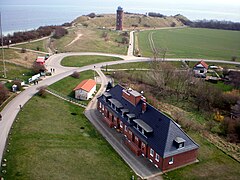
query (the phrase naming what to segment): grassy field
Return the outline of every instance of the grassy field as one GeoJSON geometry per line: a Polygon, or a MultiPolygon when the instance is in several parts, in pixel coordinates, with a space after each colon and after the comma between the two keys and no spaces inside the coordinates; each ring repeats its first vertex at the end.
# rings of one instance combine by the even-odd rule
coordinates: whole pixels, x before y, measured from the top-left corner
{"type": "Polygon", "coordinates": [[[121,60],[120,58],[115,57],[99,56],[70,56],[65,58],[61,61],[61,65],[71,67],[80,67],[93,64],[104,62],[114,61],[121,60]]]}
{"type": "Polygon", "coordinates": [[[219,30],[207,29],[187,28],[182,29],[157,30],[153,31],[143,31],[139,33],[139,38],[138,42],[139,42],[140,53],[144,56],[153,56],[150,46],[148,38],[149,33],[153,32],[153,40],[156,48],[166,48],[168,49],[167,53],[167,57],[190,58],[216,59],[231,60],[232,56],[237,56],[239,62],[240,52],[240,42],[239,44],[240,32],[238,31],[233,31],[219,30]]]}
{"type": "MultiPolygon", "coordinates": [[[[8,60],[13,59],[20,58],[20,54],[15,50],[11,49],[4,49],[4,56],[5,60],[8,60]]],[[[2,51],[1,53],[1,59],[2,57],[2,51]]]]}
{"type": "Polygon", "coordinates": [[[127,52],[127,47],[126,43],[125,45],[117,42],[121,40],[121,34],[115,31],[111,31],[98,29],[83,28],[79,28],[79,29],[70,30],[69,34],[59,39],[55,40],[53,44],[53,48],[57,48],[59,52],[103,52],[107,53],[126,54],[127,52]],[[82,35],[77,41],[72,44],[68,46],[69,43],[77,37],[76,33],[77,34],[82,34],[82,35]],[[102,35],[105,31],[108,35],[108,39],[106,42],[105,40],[102,36],[102,35]]]}
{"type": "MultiPolygon", "coordinates": [[[[134,63],[129,63],[119,64],[108,66],[109,69],[135,69],[139,68],[148,69],[152,68],[152,63],[150,62],[132,62],[134,63]]],[[[177,68],[181,68],[182,63],[180,62],[166,62],[169,63],[175,67],[177,68]]]]}
{"type": "Polygon", "coordinates": [[[66,96],[68,96],[74,98],[74,93],[73,89],[82,81],[85,79],[93,79],[94,73],[94,71],[89,70],[80,73],[80,77],[79,79],[69,76],[49,86],[52,89],[66,96]]]}
{"type": "Polygon", "coordinates": [[[27,179],[31,180],[38,179],[54,180],[65,179],[97,179],[101,180],[110,179],[130,179],[133,174],[129,168],[112,148],[87,120],[83,114],[83,109],[48,94],[46,98],[42,98],[38,96],[34,96],[24,107],[17,117],[18,122],[14,123],[12,133],[10,137],[10,144],[7,148],[11,151],[3,156],[7,159],[7,168],[1,168],[7,170],[7,173],[3,175],[4,179],[27,179]]]}
{"type": "Polygon", "coordinates": [[[46,40],[42,40],[34,42],[27,42],[29,43],[13,46],[16,47],[22,48],[35,50],[37,51],[48,52],[46,46],[47,48],[47,40],[45,39],[46,40]]]}
{"type": "Polygon", "coordinates": [[[227,155],[225,154],[220,150],[216,148],[213,144],[209,143],[206,139],[202,137],[198,134],[194,132],[190,132],[192,133],[188,133],[200,146],[198,158],[200,162],[171,172],[169,172],[164,175],[164,179],[172,179],[176,180],[183,179],[216,179],[221,180],[225,179],[226,180],[230,179],[234,180],[235,179],[237,180],[240,176],[240,164],[227,155]]]}
{"type": "MultiPolygon", "coordinates": [[[[25,81],[33,75],[33,71],[30,69],[28,69],[24,67],[10,63],[6,63],[6,67],[7,79],[15,80],[16,79],[24,80],[25,81]]],[[[2,63],[0,67],[1,71],[1,75],[3,74],[2,69],[2,63]]]]}

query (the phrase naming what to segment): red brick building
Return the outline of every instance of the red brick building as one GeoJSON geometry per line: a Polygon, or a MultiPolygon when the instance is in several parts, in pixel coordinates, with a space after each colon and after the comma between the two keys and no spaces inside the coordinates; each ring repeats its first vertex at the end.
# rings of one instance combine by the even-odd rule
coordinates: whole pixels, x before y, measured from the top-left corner
{"type": "Polygon", "coordinates": [[[119,6],[117,10],[116,21],[116,30],[123,30],[123,13],[124,15],[123,9],[119,6]]]}
{"type": "Polygon", "coordinates": [[[125,136],[125,144],[130,148],[132,152],[138,156],[143,156],[147,158],[157,167],[164,171],[179,167],[196,161],[197,157],[197,152],[199,147],[173,120],[156,109],[146,102],[146,98],[136,91],[130,89],[126,91],[121,85],[117,85],[108,91],[98,98],[98,103],[97,108],[103,117],[103,121],[108,124],[109,128],[114,128],[125,136]]]}

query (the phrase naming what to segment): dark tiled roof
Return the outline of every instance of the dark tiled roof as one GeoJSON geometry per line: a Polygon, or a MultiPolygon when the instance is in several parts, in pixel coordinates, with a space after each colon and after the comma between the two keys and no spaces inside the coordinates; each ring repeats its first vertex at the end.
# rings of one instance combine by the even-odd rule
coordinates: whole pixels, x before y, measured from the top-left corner
{"type": "MultiPolygon", "coordinates": [[[[130,114],[135,114],[136,119],[140,119],[147,125],[152,128],[152,133],[145,136],[129,123],[126,118],[122,117],[120,113],[116,111],[114,111],[118,116],[122,122],[128,126],[133,132],[136,135],[143,141],[145,142],[159,154],[163,158],[171,156],[191,150],[196,149],[199,147],[188,135],[184,133],[182,129],[170,118],[147,103],[147,110],[143,114],[141,108],[143,103],[142,99],[136,106],[133,105],[122,97],[122,93],[123,87],[119,85],[114,86],[109,92],[113,98],[117,100],[123,105],[124,109],[128,109],[130,114]],[[184,144],[184,148],[178,149],[174,143],[174,140],[179,137],[185,140],[184,144]]],[[[101,95],[98,99],[102,104],[110,106],[103,99],[101,95]]]]}
{"type": "Polygon", "coordinates": [[[108,100],[118,108],[122,108],[123,107],[122,104],[117,100],[112,98],[108,100]]]}
{"type": "Polygon", "coordinates": [[[134,120],[133,120],[137,125],[144,129],[147,133],[152,132],[153,132],[153,129],[147,124],[142,120],[140,119],[136,119],[134,120]]]}

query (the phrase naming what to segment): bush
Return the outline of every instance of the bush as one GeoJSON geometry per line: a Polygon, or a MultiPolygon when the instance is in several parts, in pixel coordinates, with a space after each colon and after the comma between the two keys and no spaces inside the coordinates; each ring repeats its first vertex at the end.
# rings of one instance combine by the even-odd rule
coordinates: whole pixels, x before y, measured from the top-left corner
{"type": "Polygon", "coordinates": [[[46,92],[47,86],[42,86],[38,88],[38,94],[40,97],[44,97],[44,99],[47,95],[47,90],[46,92]]]}
{"type": "Polygon", "coordinates": [[[80,74],[79,73],[75,71],[76,72],[73,72],[71,76],[77,79],[81,78],[80,77],[80,74]]]}
{"type": "Polygon", "coordinates": [[[122,44],[128,44],[129,43],[129,39],[127,37],[123,37],[122,40],[122,44]]]}
{"type": "Polygon", "coordinates": [[[13,84],[17,85],[17,87],[18,91],[22,91],[21,81],[17,80],[15,80],[14,79],[13,84]]]}
{"type": "Polygon", "coordinates": [[[65,28],[61,27],[57,27],[55,30],[53,37],[54,38],[58,39],[62,37],[68,33],[68,32],[65,28]]]}
{"type": "Polygon", "coordinates": [[[88,17],[92,18],[96,17],[96,14],[95,13],[91,13],[87,15],[88,17]]]}
{"type": "Polygon", "coordinates": [[[24,48],[22,48],[21,51],[21,53],[26,53],[26,49],[24,48]]]}

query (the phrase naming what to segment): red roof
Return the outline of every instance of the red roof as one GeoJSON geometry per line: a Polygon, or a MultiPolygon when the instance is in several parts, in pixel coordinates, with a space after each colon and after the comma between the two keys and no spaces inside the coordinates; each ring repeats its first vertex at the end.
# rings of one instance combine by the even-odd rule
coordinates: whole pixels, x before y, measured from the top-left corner
{"type": "Polygon", "coordinates": [[[92,88],[96,85],[96,82],[94,80],[90,79],[86,80],[83,80],[78,86],[74,88],[74,91],[81,89],[85,91],[90,92],[92,88]]]}
{"type": "Polygon", "coordinates": [[[208,64],[206,63],[202,60],[201,61],[194,65],[194,67],[200,64],[207,69],[208,69],[208,64]]]}
{"type": "Polygon", "coordinates": [[[45,62],[45,58],[43,57],[38,57],[36,60],[37,63],[44,63],[45,62]]]}

